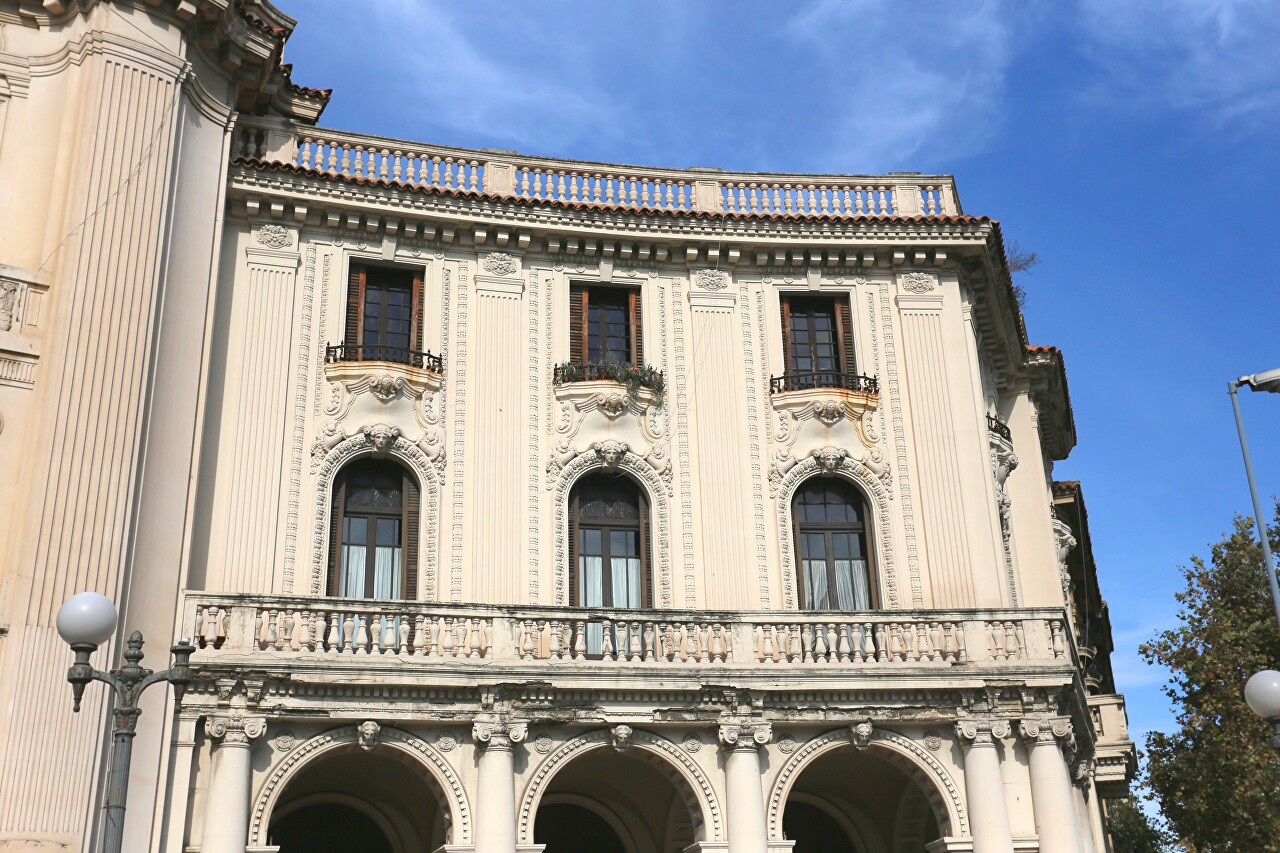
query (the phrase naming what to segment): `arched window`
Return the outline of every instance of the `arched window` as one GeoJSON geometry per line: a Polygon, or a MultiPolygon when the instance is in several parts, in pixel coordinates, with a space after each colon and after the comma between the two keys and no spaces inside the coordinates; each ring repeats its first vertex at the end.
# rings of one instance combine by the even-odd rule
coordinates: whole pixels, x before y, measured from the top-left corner
{"type": "Polygon", "coordinates": [[[329,594],[338,597],[377,599],[416,599],[420,497],[417,482],[408,471],[394,461],[367,459],[352,463],[340,471],[334,485],[330,532],[331,548],[329,594]]]}
{"type": "Polygon", "coordinates": [[[612,608],[645,608],[651,606],[648,505],[640,488],[624,475],[599,473],[585,477],[575,485],[570,498],[570,540],[571,558],[570,601],[573,606],[612,608]]]}
{"type": "Polygon", "coordinates": [[[799,567],[800,607],[809,610],[866,610],[878,606],[868,554],[865,503],[853,485],[837,477],[817,477],[804,482],[797,491],[793,503],[797,563],[799,567]]]}

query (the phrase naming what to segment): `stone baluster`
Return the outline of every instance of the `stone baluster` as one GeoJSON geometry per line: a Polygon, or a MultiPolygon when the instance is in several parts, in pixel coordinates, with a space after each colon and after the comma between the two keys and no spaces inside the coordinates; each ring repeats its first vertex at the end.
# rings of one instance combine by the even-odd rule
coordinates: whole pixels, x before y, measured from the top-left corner
{"type": "Polygon", "coordinates": [[[768,722],[721,724],[718,731],[720,743],[728,753],[725,764],[728,853],[767,853],[767,830],[761,780],[761,768],[759,748],[771,740],[771,727],[768,722]]]}
{"type": "Polygon", "coordinates": [[[970,811],[969,822],[972,834],[974,853],[1012,853],[1013,844],[996,741],[1009,736],[1010,726],[1008,720],[984,718],[966,718],[957,722],[956,732],[965,745],[964,772],[965,789],[970,811]]]}
{"type": "Polygon", "coordinates": [[[1068,717],[1047,717],[1024,719],[1018,728],[1028,750],[1028,760],[1034,817],[1041,853],[1077,853],[1083,847],[1069,772],[1063,750],[1063,742],[1071,738],[1072,726],[1068,717]]]}
{"type": "Polygon", "coordinates": [[[574,635],[574,660],[585,660],[587,647],[586,638],[586,620],[580,620],[575,622],[574,635]]]}
{"type": "Polygon", "coordinates": [[[229,714],[209,717],[205,723],[205,734],[215,742],[207,799],[206,814],[217,817],[204,820],[201,848],[202,853],[245,853],[250,813],[252,741],[265,732],[265,719],[258,717],[247,717],[233,708],[229,714]]]}
{"type": "Polygon", "coordinates": [[[473,620],[473,627],[471,635],[468,657],[473,658],[478,658],[483,656],[485,648],[484,645],[484,633],[485,623],[483,619],[477,618],[473,620]]]}
{"type": "Polygon", "coordinates": [[[429,641],[427,635],[427,620],[424,615],[420,614],[415,617],[415,629],[413,639],[413,656],[420,657],[427,655],[427,645],[429,641]]]}
{"type": "Polygon", "coordinates": [[[655,647],[655,627],[653,622],[645,622],[643,629],[643,659],[648,662],[652,662],[656,660],[655,647]]]}
{"type": "Polygon", "coordinates": [[[527,734],[527,723],[485,721],[473,723],[472,735],[480,750],[477,773],[477,793],[474,838],[474,853],[514,853],[516,846],[516,813],[514,789],[514,746],[524,740],[527,734]]]}

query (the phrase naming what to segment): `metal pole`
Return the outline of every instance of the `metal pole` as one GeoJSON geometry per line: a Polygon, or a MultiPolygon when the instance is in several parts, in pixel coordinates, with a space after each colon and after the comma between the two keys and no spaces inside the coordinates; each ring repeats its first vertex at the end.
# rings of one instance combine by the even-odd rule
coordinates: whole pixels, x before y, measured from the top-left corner
{"type": "Polygon", "coordinates": [[[1228,384],[1228,390],[1232,401],[1247,478],[1255,513],[1255,522],[1261,543],[1266,571],[1278,625],[1280,625],[1280,585],[1277,581],[1275,566],[1270,548],[1266,522],[1256,487],[1246,436],[1238,400],[1237,390],[1240,384],[1238,380],[1231,380],[1228,384]]]}
{"type": "Polygon", "coordinates": [[[138,709],[134,708],[117,708],[115,712],[116,721],[113,727],[113,740],[103,805],[103,836],[102,853],[121,853],[124,828],[128,778],[138,709]]]}

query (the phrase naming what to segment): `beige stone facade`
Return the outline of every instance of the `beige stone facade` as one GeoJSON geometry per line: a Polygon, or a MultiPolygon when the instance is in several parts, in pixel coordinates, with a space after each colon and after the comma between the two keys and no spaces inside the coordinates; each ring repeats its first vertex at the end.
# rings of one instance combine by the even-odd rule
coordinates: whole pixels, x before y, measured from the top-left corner
{"type": "Polygon", "coordinates": [[[47,0],[43,3],[0,1],[0,465],[8,484],[0,493],[0,850],[93,849],[110,713],[98,684],[73,716],[53,614],[71,593],[96,589],[120,604],[122,628],[94,662],[114,666],[126,631],[143,630],[156,669],[170,641],[193,637],[196,681],[179,703],[157,688],[146,695],[134,751],[125,849],[170,853],[334,849],[306,834],[339,815],[370,851],[561,851],[567,824],[582,842],[628,852],[809,850],[1106,853],[1102,799],[1123,793],[1135,761],[1109,667],[1110,629],[1097,587],[1079,484],[1054,482],[1052,468],[1076,443],[1061,353],[1027,343],[995,221],[964,213],[951,176],[772,175],[582,163],[424,144],[317,128],[328,93],[294,86],[280,53],[294,22],[262,0],[47,0]],[[405,474],[392,593],[347,597],[349,544],[334,522],[360,464],[405,474]],[[639,496],[638,553],[630,592],[592,603],[578,498],[584,483],[622,484],[639,496]],[[821,563],[802,545],[801,497],[817,483],[857,497],[861,559],[821,563]],[[631,374],[576,367],[595,339],[587,299],[626,318],[631,374]],[[367,278],[411,282],[412,344],[375,351],[368,335],[391,328],[367,278]],[[808,333],[842,347],[837,368],[798,369],[808,333]],[[826,606],[815,607],[818,564],[835,568],[826,606]],[[847,565],[865,566],[865,592],[845,588],[847,565]]]}

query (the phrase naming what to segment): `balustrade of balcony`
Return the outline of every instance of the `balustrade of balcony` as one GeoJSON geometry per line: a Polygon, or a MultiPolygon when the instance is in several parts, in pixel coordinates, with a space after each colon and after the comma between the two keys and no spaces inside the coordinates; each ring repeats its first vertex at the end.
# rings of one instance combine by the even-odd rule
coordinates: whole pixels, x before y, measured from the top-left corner
{"type": "Polygon", "coordinates": [[[536,661],[555,666],[771,667],[785,664],[845,669],[880,667],[946,667],[974,663],[1068,662],[1077,660],[1060,611],[1044,609],[1005,610],[857,612],[606,610],[553,607],[511,607],[189,592],[184,599],[184,624],[197,643],[196,660],[231,655],[293,661],[380,656],[406,661],[506,663],[517,667],[536,661]]]}

